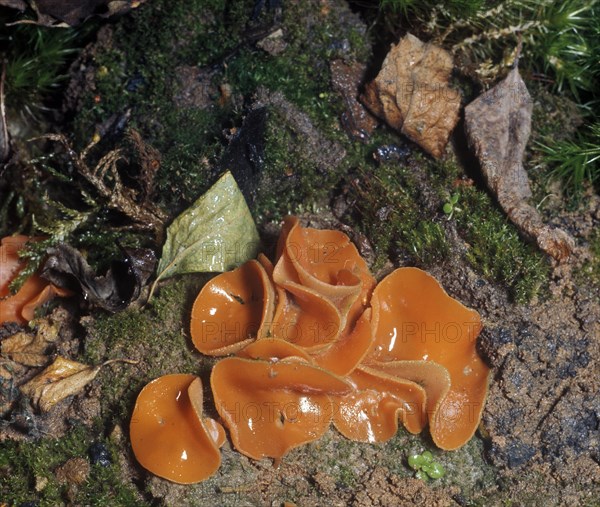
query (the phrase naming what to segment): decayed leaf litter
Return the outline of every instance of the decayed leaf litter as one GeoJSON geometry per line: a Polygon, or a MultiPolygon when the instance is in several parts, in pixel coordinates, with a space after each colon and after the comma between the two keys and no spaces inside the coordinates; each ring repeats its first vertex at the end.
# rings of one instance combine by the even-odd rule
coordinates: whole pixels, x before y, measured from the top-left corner
{"type": "Polygon", "coordinates": [[[97,275],[80,252],[67,244],[60,243],[48,249],[48,257],[44,263],[40,275],[45,279],[60,287],[67,287],[75,292],[80,293],[84,301],[92,306],[96,306],[111,312],[123,310],[139,297],[143,288],[153,273],[156,265],[156,257],[151,249],[135,249],[120,247],[124,260],[114,261],[105,275],[97,275]]]}
{"type": "Polygon", "coordinates": [[[20,387],[21,392],[30,398],[33,406],[42,412],[49,412],[55,405],[69,396],[77,394],[88,384],[93,380],[104,366],[117,362],[127,362],[134,365],[135,361],[115,359],[107,361],[94,367],[58,356],[50,365],[28,382],[20,387]]]}
{"type": "Polygon", "coordinates": [[[392,128],[405,135],[420,146],[428,153],[436,158],[442,156],[450,135],[459,120],[460,98],[459,92],[449,86],[449,80],[453,67],[452,57],[448,52],[432,44],[424,43],[411,34],[407,34],[397,45],[393,45],[384,61],[380,72],[375,79],[367,85],[361,99],[376,116],[386,121],[392,128]]]}
{"type": "Polygon", "coordinates": [[[116,362],[136,364],[135,360],[119,359],[109,360],[97,366],[91,366],[71,360],[63,356],[61,331],[65,325],[69,325],[65,319],[66,312],[60,310],[48,317],[35,321],[34,333],[22,330],[3,338],[0,344],[0,413],[10,426],[11,414],[20,393],[30,402],[32,408],[38,413],[46,413],[53,409],[59,402],[70,396],[79,394],[97,375],[103,367],[116,362]]]}
{"type": "MultiPolygon", "coordinates": [[[[544,224],[538,210],[527,202],[532,196],[526,172],[523,166],[523,157],[531,129],[532,99],[518,71],[518,60],[505,79],[470,103],[465,109],[465,128],[469,143],[478,158],[487,185],[508,217],[526,237],[535,241],[539,248],[559,262],[568,259],[574,248],[574,240],[562,230],[544,224]]],[[[452,58],[449,53],[431,44],[426,44],[408,33],[397,45],[393,45],[384,61],[380,72],[374,80],[366,85],[362,100],[369,109],[393,128],[415,142],[436,159],[441,157],[451,134],[459,119],[460,94],[447,85],[453,66],[452,58]]]]}
{"type": "Polygon", "coordinates": [[[567,260],[574,247],[574,240],[563,231],[544,224],[538,210],[526,202],[532,195],[526,172],[523,166],[523,157],[531,129],[532,101],[526,86],[519,73],[517,60],[514,67],[508,74],[506,78],[465,107],[465,128],[469,142],[480,162],[484,177],[489,188],[497,198],[499,204],[514,224],[528,237],[535,240],[540,249],[559,261],[567,260]]]}
{"type": "Polygon", "coordinates": [[[109,17],[113,15],[123,14],[143,3],[146,0],[130,0],[126,1],[118,0],[63,0],[59,1],[51,0],[0,0],[0,6],[15,9],[22,12],[29,8],[33,10],[37,16],[37,20],[22,20],[21,23],[28,23],[51,27],[59,27],[76,26],[92,16],[109,17]]]}

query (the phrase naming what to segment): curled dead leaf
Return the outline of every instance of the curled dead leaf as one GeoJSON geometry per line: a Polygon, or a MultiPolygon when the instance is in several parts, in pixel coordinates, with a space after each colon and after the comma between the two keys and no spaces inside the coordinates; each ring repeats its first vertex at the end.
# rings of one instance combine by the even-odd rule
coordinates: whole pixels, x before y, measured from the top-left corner
{"type": "Polygon", "coordinates": [[[156,259],[153,252],[148,249],[132,249],[119,246],[123,254],[123,260],[113,261],[112,266],[105,275],[97,276],[79,251],[64,243],[60,243],[54,247],[48,249],[48,257],[41,270],[41,277],[60,287],[69,289],[82,294],[84,299],[91,304],[112,312],[123,310],[140,296],[141,290],[153,272],[156,264],[156,259]]]}
{"type": "Polygon", "coordinates": [[[375,79],[367,85],[361,99],[366,106],[378,117],[386,121],[390,126],[408,137],[437,159],[442,155],[451,133],[459,119],[460,95],[458,91],[450,88],[448,83],[453,66],[451,54],[440,48],[423,42],[411,34],[407,34],[399,43],[391,48],[384,61],[380,72],[375,79]]]}
{"type": "Polygon", "coordinates": [[[538,210],[526,201],[532,196],[527,175],[523,165],[523,156],[531,128],[532,100],[516,65],[502,82],[481,95],[465,108],[465,129],[470,144],[479,160],[487,185],[497,198],[498,202],[513,223],[527,236],[535,240],[541,249],[559,261],[567,260],[574,247],[574,240],[563,231],[544,224],[538,210]]]}
{"type": "Polygon", "coordinates": [[[80,363],[58,356],[53,363],[28,382],[20,387],[21,392],[30,398],[33,406],[42,412],[48,412],[55,405],[67,397],[78,393],[97,376],[102,367],[115,362],[123,362],[137,365],[136,361],[121,359],[110,360],[94,367],[80,363]]]}
{"type": "Polygon", "coordinates": [[[3,340],[0,346],[0,352],[2,356],[20,364],[26,366],[37,367],[46,365],[49,359],[48,352],[48,348],[58,339],[58,329],[54,324],[44,321],[40,325],[35,335],[23,332],[19,332],[3,340]]]}

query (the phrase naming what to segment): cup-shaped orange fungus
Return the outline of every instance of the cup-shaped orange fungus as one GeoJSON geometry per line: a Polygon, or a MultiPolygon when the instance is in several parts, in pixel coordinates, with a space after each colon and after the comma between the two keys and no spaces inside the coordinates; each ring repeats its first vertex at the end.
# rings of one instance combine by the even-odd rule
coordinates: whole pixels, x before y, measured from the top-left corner
{"type": "Polygon", "coordinates": [[[254,459],[269,457],[279,459],[296,447],[320,438],[330,426],[333,409],[329,395],[340,395],[350,392],[351,386],[343,379],[327,371],[309,364],[299,358],[288,358],[274,361],[254,360],[237,357],[221,359],[212,369],[211,384],[217,410],[228,429],[235,448],[242,453],[254,459]]]}
{"type": "Polygon", "coordinates": [[[342,329],[342,318],[336,306],[328,299],[324,297],[318,292],[293,282],[281,282],[278,286],[285,289],[285,294],[281,294],[272,327],[272,335],[279,337],[303,347],[308,351],[314,351],[322,349],[336,340],[339,336],[342,329]]]}
{"type": "Polygon", "coordinates": [[[419,433],[424,427],[427,421],[425,411],[426,391],[417,383],[380,372],[365,366],[360,366],[353,371],[349,378],[354,387],[354,391],[344,396],[340,396],[333,399],[336,409],[334,413],[334,425],[343,435],[352,440],[366,442],[382,442],[388,440],[397,433],[399,417],[408,431],[414,434],[419,433]]]}
{"type": "Polygon", "coordinates": [[[342,329],[353,326],[367,304],[375,283],[366,263],[346,234],[339,231],[308,228],[301,227],[296,217],[286,217],[278,246],[278,259],[274,271],[273,278],[276,284],[282,285],[290,282],[297,283],[320,294],[331,301],[337,308],[341,317],[342,329]]]}
{"type": "Polygon", "coordinates": [[[19,259],[18,252],[23,249],[26,243],[36,239],[21,235],[2,238],[0,245],[0,324],[7,322],[15,322],[23,324],[33,319],[35,310],[55,296],[67,296],[71,294],[68,290],[62,289],[42,279],[36,274],[29,276],[16,294],[11,295],[9,287],[11,283],[25,266],[24,262],[19,259]]]}
{"type": "MultiPolygon", "coordinates": [[[[485,401],[489,370],[477,354],[475,341],[482,327],[479,315],[447,295],[435,279],[417,268],[399,268],[383,279],[377,286],[365,263],[345,233],[302,228],[295,216],[286,218],[278,243],[275,266],[262,254],[233,271],[216,276],[199,293],[192,310],[191,333],[195,348],[208,355],[236,355],[217,362],[209,378],[217,411],[230,434],[233,445],[240,452],[254,459],[269,457],[278,460],[294,448],[320,438],[332,423],[342,435],[357,442],[383,442],[394,436],[401,422],[410,433],[419,433],[428,423],[434,443],[444,450],[456,449],[466,443],[476,431],[485,401]]],[[[215,421],[202,417],[202,395],[200,382],[190,375],[161,377],[141,392],[131,425],[132,443],[139,462],[154,473],[178,482],[192,482],[208,476],[218,464],[217,442],[224,442],[223,428],[215,421]],[[203,466],[191,473],[180,456],[184,449],[188,456],[193,451],[207,454],[203,466]],[[136,428],[142,410],[151,422],[136,428]],[[166,426],[174,428],[177,435],[172,438],[166,426]]]]}
{"type": "Polygon", "coordinates": [[[272,321],[275,304],[275,295],[273,286],[269,276],[262,264],[252,259],[231,272],[223,273],[210,280],[199,293],[193,306],[191,317],[191,337],[196,348],[201,352],[208,355],[224,355],[236,352],[259,336],[266,334],[272,321]]]}
{"type": "Polygon", "coordinates": [[[381,281],[374,291],[372,297],[374,346],[368,359],[377,362],[422,360],[435,362],[447,369],[450,377],[450,388],[429,416],[430,431],[434,442],[442,449],[451,450],[460,447],[472,437],[479,423],[487,393],[489,369],[477,354],[476,339],[482,327],[478,313],[464,306],[449,296],[432,276],[417,268],[399,268],[381,281]]]}
{"type": "Polygon", "coordinates": [[[363,313],[356,323],[353,329],[344,333],[327,348],[312,355],[315,364],[336,374],[342,376],[349,375],[360,364],[371,349],[373,345],[371,318],[372,311],[369,307],[363,313]]]}
{"type": "Polygon", "coordinates": [[[303,348],[284,340],[274,337],[272,338],[261,338],[249,344],[243,349],[236,353],[236,356],[251,359],[275,360],[290,357],[297,357],[309,363],[313,362],[310,355],[303,348]]]}
{"type": "Polygon", "coordinates": [[[207,420],[202,417],[202,386],[199,378],[186,374],[175,374],[160,377],[146,385],[138,396],[130,423],[130,437],[133,451],[139,463],[145,468],[156,475],[180,484],[189,484],[199,482],[213,475],[220,465],[221,457],[218,447],[224,442],[225,435],[222,427],[214,420],[207,420]]]}

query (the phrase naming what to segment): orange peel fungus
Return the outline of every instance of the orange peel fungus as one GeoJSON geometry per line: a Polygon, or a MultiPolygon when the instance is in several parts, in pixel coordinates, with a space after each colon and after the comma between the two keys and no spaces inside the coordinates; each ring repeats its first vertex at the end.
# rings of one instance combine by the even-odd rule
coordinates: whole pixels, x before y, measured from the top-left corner
{"type": "Polygon", "coordinates": [[[130,439],[135,456],[142,466],[156,475],[181,484],[188,484],[201,481],[212,475],[220,467],[221,458],[218,445],[224,442],[225,434],[219,423],[213,420],[205,421],[202,415],[202,386],[198,377],[186,374],[174,374],[160,377],[146,385],[138,396],[130,423],[130,439]]]}
{"type": "MultiPolygon", "coordinates": [[[[446,450],[458,449],[472,437],[480,420],[487,392],[489,369],[475,351],[476,339],[482,327],[480,316],[449,296],[432,276],[417,268],[398,268],[377,284],[364,261],[345,233],[302,227],[298,219],[290,216],[284,221],[274,264],[261,254],[257,261],[249,261],[233,271],[215,276],[200,292],[192,308],[191,335],[195,347],[204,354],[227,357],[217,362],[211,373],[210,382],[216,408],[231,437],[232,445],[240,452],[254,459],[269,457],[278,461],[294,448],[322,437],[332,423],[348,439],[364,442],[383,442],[394,436],[401,422],[410,433],[419,433],[428,425],[435,445],[446,450]]],[[[208,425],[191,412],[182,412],[176,417],[193,418],[196,432],[209,431],[208,425]]],[[[218,449],[212,438],[203,437],[209,457],[218,449]]],[[[139,439],[133,449],[143,466],[154,472],[146,457],[138,457],[139,439]]]]}
{"type": "Polygon", "coordinates": [[[23,324],[33,319],[35,310],[55,296],[69,296],[72,292],[60,288],[44,280],[35,274],[28,277],[16,294],[11,295],[9,285],[25,267],[25,263],[20,259],[18,254],[25,246],[28,241],[34,241],[36,239],[21,235],[2,238],[0,245],[0,325],[7,322],[14,322],[23,324]]]}

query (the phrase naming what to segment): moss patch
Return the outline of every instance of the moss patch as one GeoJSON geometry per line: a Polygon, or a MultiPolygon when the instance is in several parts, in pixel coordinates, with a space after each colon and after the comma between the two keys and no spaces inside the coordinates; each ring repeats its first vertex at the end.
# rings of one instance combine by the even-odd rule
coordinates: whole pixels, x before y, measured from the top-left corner
{"type": "MultiPolygon", "coordinates": [[[[82,98],[75,119],[75,128],[82,146],[91,138],[95,130],[104,128],[125,112],[130,111],[129,124],[162,153],[162,164],[157,179],[157,197],[160,204],[174,214],[191,202],[208,188],[215,176],[210,170],[220,157],[224,143],[223,132],[240,125],[244,105],[260,87],[282,92],[288,100],[308,114],[317,127],[331,132],[336,129],[340,100],[329,92],[329,61],[334,58],[366,58],[370,50],[363,26],[349,10],[337,4],[324,9],[318,2],[286,4],[279,19],[275,11],[254,12],[255,2],[195,1],[175,5],[163,0],[158,0],[119,20],[111,31],[102,36],[89,63],[89,78],[93,83],[82,98]],[[173,101],[183,69],[211,69],[207,87],[211,104],[203,107],[181,107],[173,101]],[[255,46],[256,42],[279,26],[283,29],[286,47],[280,55],[269,54],[255,46]],[[221,85],[227,86],[231,91],[225,99],[221,85]]],[[[290,195],[292,203],[298,203],[301,195],[290,195]]],[[[277,192],[278,201],[285,201],[286,196],[277,192]]],[[[270,136],[274,144],[283,140],[270,136]]],[[[266,200],[267,216],[271,204],[266,200]]],[[[274,150],[274,160],[281,156],[274,150]]]]}
{"type": "Polygon", "coordinates": [[[467,188],[462,192],[460,204],[464,211],[456,216],[463,235],[468,244],[467,259],[487,278],[506,285],[517,303],[528,302],[537,295],[549,276],[550,266],[546,257],[530,245],[523,242],[516,229],[497,208],[487,194],[472,188],[467,188]]]}
{"type": "Polygon", "coordinates": [[[381,267],[389,257],[425,266],[435,262],[442,262],[447,255],[449,246],[438,218],[433,217],[422,204],[422,197],[413,172],[408,165],[393,163],[382,164],[373,174],[363,174],[359,187],[355,187],[357,192],[357,204],[362,218],[361,227],[373,243],[376,256],[375,270],[381,267]]]}
{"type": "MultiPolygon", "coordinates": [[[[122,483],[120,467],[115,463],[106,467],[91,465],[88,479],[78,487],[70,491],[68,485],[59,483],[54,470],[72,458],[87,458],[90,445],[94,442],[98,442],[97,435],[91,428],[76,426],[64,437],[56,439],[43,439],[30,442],[4,441],[0,450],[0,496],[7,505],[39,505],[40,507],[62,505],[66,502],[77,505],[124,505],[133,506],[147,504],[141,500],[138,492],[131,485],[122,483]]],[[[116,449],[112,448],[107,442],[103,442],[112,450],[112,455],[116,456],[116,449]]]]}
{"type": "Polygon", "coordinates": [[[141,388],[148,382],[159,376],[172,373],[187,373],[200,374],[207,369],[207,360],[195,352],[189,341],[189,314],[193,300],[207,277],[197,276],[172,281],[162,288],[150,307],[143,310],[137,309],[130,309],[114,315],[102,315],[86,323],[87,335],[85,339],[83,357],[84,361],[91,364],[98,364],[108,359],[117,358],[126,358],[140,361],[139,365],[115,365],[112,371],[103,371],[99,376],[102,383],[102,392],[101,401],[106,413],[112,413],[114,422],[123,423],[128,421],[135,399],[141,388]]]}

